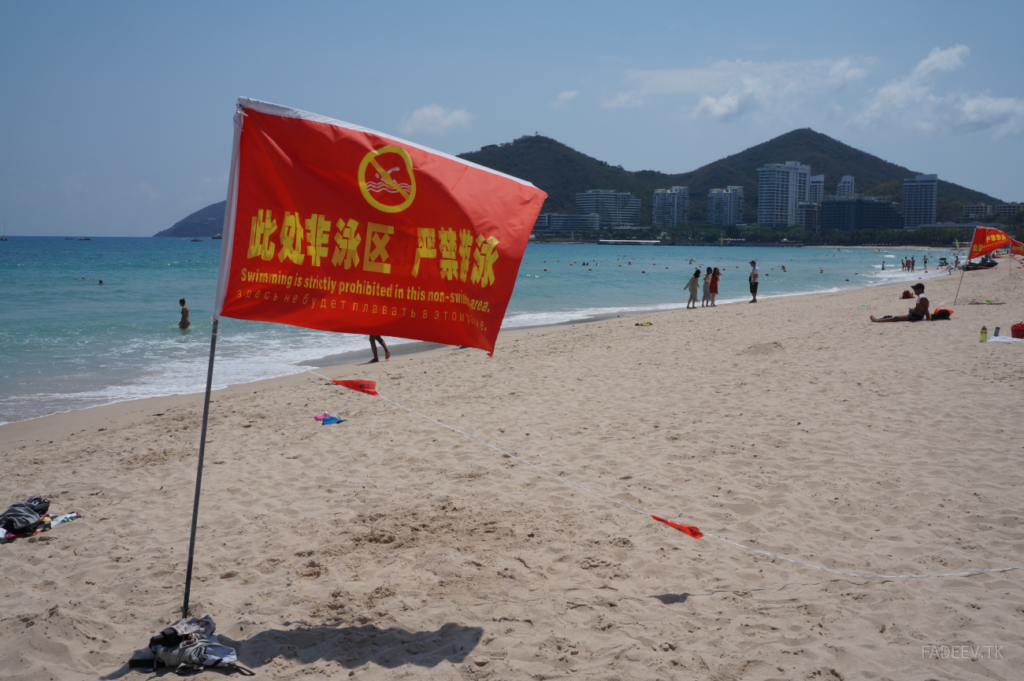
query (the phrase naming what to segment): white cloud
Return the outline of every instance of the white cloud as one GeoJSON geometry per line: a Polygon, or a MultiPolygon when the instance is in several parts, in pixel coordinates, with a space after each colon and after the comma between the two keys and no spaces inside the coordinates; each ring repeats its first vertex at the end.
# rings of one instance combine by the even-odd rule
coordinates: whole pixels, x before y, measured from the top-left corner
{"type": "Polygon", "coordinates": [[[567,90],[558,94],[554,101],[549,104],[550,107],[557,109],[567,108],[570,102],[579,94],[579,90],[567,90]]]}
{"type": "Polygon", "coordinates": [[[400,128],[403,133],[410,135],[422,131],[434,134],[443,134],[454,128],[466,128],[474,117],[464,109],[448,110],[436,104],[431,104],[418,109],[401,121],[400,128]]]}
{"type": "Polygon", "coordinates": [[[936,79],[940,74],[962,68],[971,51],[966,45],[957,45],[946,49],[934,48],[927,57],[917,64],[909,75],[892,80],[879,89],[855,119],[861,125],[868,126],[895,120],[909,127],[928,132],[951,131],[974,132],[991,131],[995,137],[1018,133],[1024,130],[1024,101],[1011,97],[1000,97],[936,91],[936,79]]]}
{"type": "Polygon", "coordinates": [[[630,87],[607,99],[603,105],[610,108],[640,105],[652,97],[696,95],[698,100],[691,113],[695,116],[726,120],[759,111],[783,113],[798,109],[803,101],[812,96],[835,91],[866,78],[867,68],[875,59],[846,57],[841,59],[828,59],[764,63],[744,61],[723,61],[696,68],[627,72],[626,77],[630,87]]]}
{"type": "Polygon", "coordinates": [[[614,108],[640,106],[643,104],[643,100],[637,97],[635,93],[626,91],[627,92],[620,92],[610,98],[605,100],[601,105],[607,108],[614,108]]]}
{"type": "Polygon", "coordinates": [[[138,187],[139,193],[148,198],[154,200],[161,198],[157,191],[151,187],[148,183],[141,182],[138,187]]]}

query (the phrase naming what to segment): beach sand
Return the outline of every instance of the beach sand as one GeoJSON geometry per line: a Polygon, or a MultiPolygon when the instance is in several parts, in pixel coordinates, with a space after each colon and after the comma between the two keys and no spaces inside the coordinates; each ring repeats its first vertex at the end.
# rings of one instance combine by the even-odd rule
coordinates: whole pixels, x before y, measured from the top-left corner
{"type": "MultiPolygon", "coordinates": [[[[1015,679],[1024,664],[1024,570],[940,579],[847,578],[747,551],[709,536],[698,540],[551,477],[414,414],[307,374],[218,390],[212,402],[192,596],[193,613],[212,615],[222,639],[259,678],[602,679],[1015,679]],[[326,410],[350,421],[322,427],[311,417],[326,410]]],[[[904,285],[783,298],[502,334],[493,359],[481,351],[444,348],[373,364],[346,364],[321,370],[332,377],[375,380],[381,394],[615,499],[737,542],[816,565],[853,573],[928,574],[1024,565],[1022,441],[1017,420],[1024,411],[1024,346],[978,342],[981,325],[1008,327],[1024,318],[1024,271],[1008,274],[1005,263],[996,271],[967,274],[952,321],[914,324],[871,324],[868,315],[903,314],[912,302],[898,299],[904,285]]],[[[1,546],[0,678],[11,680],[133,678],[126,661],[180,616],[202,403],[201,394],[124,403],[0,427],[0,504],[43,493],[57,513],[80,511],[85,517],[28,541],[1,546]]],[[[959,275],[926,281],[931,302],[952,304],[959,275]]]]}

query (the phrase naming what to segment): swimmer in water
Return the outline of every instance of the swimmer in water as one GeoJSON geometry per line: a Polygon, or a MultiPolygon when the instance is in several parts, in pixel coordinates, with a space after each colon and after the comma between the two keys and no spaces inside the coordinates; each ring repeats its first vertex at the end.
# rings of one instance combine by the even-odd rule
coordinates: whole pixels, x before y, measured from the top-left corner
{"type": "Polygon", "coordinates": [[[189,314],[189,310],[186,304],[186,300],[183,298],[179,300],[179,304],[181,307],[181,319],[178,325],[179,329],[187,329],[190,325],[189,314]]]}

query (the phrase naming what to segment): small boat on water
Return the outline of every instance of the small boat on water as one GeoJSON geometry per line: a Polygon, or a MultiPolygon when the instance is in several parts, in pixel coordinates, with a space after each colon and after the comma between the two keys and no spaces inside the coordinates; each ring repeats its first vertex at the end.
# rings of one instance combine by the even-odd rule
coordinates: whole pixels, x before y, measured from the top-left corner
{"type": "Polygon", "coordinates": [[[213,240],[222,240],[222,234],[217,234],[212,237],[213,240]]]}
{"type": "Polygon", "coordinates": [[[77,239],[79,240],[77,241],[89,241],[92,239],[88,237],[81,237],[77,239]]]}
{"type": "Polygon", "coordinates": [[[202,242],[203,240],[199,238],[194,238],[190,241],[195,242],[202,242]]]}

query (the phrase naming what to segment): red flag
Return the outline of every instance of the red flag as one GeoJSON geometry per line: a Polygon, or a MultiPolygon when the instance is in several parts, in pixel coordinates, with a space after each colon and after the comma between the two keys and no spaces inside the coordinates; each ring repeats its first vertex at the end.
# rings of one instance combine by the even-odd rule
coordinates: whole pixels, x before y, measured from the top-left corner
{"type": "Polygon", "coordinates": [[[652,518],[657,521],[663,523],[680,531],[696,539],[701,539],[704,535],[697,527],[675,522],[658,516],[652,515],[652,518]]]}
{"type": "Polygon", "coordinates": [[[976,258],[1002,247],[1009,245],[1011,240],[1005,232],[996,229],[979,227],[975,229],[974,236],[969,253],[968,259],[976,258]]]}
{"type": "Polygon", "coordinates": [[[443,153],[347,123],[241,97],[236,122],[235,142],[222,248],[216,315],[273,322],[331,331],[394,336],[480,348],[492,351],[513,288],[527,241],[546,194],[530,184],[443,153]]]}
{"type": "Polygon", "coordinates": [[[1018,256],[1024,256],[1024,243],[1013,239],[1011,239],[1011,255],[1018,256]]]}
{"type": "Polygon", "coordinates": [[[357,380],[332,380],[333,383],[349,388],[355,391],[365,393],[374,396],[379,396],[375,387],[375,382],[371,381],[357,380]]]}

